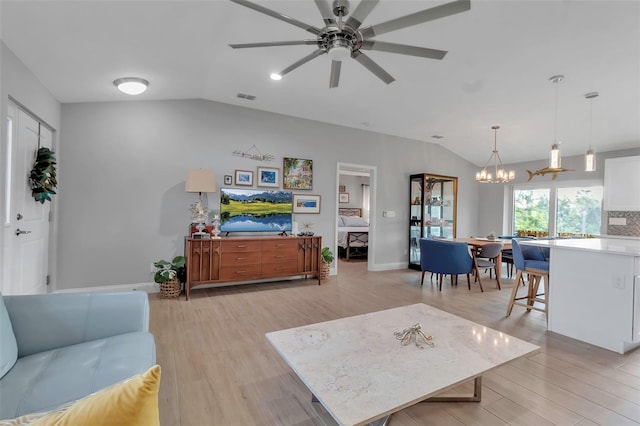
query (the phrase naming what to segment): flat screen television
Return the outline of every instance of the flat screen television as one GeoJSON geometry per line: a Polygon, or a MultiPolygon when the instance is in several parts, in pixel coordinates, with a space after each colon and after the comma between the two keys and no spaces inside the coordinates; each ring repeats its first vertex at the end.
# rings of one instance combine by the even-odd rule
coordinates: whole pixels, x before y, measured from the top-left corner
{"type": "Polygon", "coordinates": [[[287,232],[292,230],[292,191],[244,189],[232,188],[220,188],[220,211],[221,221],[220,228],[221,232],[287,232]]]}

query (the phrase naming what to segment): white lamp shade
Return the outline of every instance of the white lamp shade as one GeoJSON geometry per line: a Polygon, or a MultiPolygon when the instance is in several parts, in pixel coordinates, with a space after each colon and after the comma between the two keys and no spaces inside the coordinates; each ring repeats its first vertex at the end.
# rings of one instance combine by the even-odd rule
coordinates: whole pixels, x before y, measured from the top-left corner
{"type": "Polygon", "coordinates": [[[215,176],[213,172],[209,170],[199,169],[192,169],[187,172],[185,184],[185,192],[216,192],[216,187],[215,176]]]}
{"type": "Polygon", "coordinates": [[[585,171],[587,172],[591,172],[596,171],[596,160],[594,151],[590,149],[586,152],[585,159],[585,171]]]}

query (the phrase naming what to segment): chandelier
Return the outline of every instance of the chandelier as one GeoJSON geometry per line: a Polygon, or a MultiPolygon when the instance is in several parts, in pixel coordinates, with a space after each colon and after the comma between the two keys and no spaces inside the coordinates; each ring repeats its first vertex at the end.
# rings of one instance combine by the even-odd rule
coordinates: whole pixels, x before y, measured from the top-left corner
{"type": "Polygon", "coordinates": [[[480,171],[476,173],[476,181],[483,183],[506,183],[515,179],[515,173],[513,170],[509,171],[505,170],[497,149],[497,131],[501,126],[495,125],[490,128],[494,130],[494,149],[485,167],[480,171]]]}

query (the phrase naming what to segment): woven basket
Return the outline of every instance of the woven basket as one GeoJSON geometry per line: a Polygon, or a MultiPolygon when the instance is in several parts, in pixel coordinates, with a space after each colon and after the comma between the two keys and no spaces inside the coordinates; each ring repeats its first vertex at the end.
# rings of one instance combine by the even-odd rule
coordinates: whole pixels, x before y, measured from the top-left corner
{"type": "Polygon", "coordinates": [[[174,298],[179,296],[181,292],[181,284],[178,278],[172,278],[163,283],[160,284],[160,296],[163,298],[174,298]]]}
{"type": "Polygon", "coordinates": [[[320,280],[325,280],[329,278],[330,270],[330,264],[323,262],[321,262],[320,275],[320,280]]]}

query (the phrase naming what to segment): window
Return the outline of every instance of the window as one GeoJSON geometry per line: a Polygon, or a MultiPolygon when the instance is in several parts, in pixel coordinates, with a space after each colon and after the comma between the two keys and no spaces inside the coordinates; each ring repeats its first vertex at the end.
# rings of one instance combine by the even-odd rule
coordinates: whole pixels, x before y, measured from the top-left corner
{"type": "Polygon", "coordinates": [[[556,183],[533,187],[524,185],[513,188],[512,209],[512,232],[517,232],[521,235],[528,235],[540,237],[549,236],[594,235],[592,234],[600,234],[603,193],[603,184],[586,182],[578,184],[565,182],[564,185],[556,183]]]}
{"type": "Polygon", "coordinates": [[[595,186],[593,187],[570,187],[557,189],[557,210],[556,227],[558,236],[578,234],[600,234],[603,191],[603,186],[595,186]]]}

